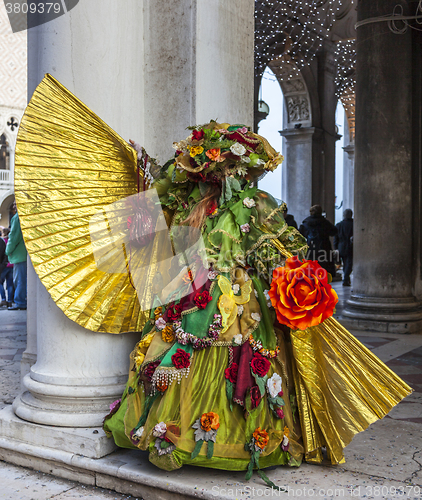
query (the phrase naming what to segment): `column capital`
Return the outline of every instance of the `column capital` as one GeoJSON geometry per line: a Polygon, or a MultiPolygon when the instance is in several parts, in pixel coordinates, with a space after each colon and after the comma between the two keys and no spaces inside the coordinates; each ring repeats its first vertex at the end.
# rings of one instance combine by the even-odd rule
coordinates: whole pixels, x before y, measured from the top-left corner
{"type": "Polygon", "coordinates": [[[300,127],[298,128],[289,128],[279,131],[279,134],[289,140],[300,140],[307,136],[319,136],[323,134],[323,130],[315,127],[300,127]]]}

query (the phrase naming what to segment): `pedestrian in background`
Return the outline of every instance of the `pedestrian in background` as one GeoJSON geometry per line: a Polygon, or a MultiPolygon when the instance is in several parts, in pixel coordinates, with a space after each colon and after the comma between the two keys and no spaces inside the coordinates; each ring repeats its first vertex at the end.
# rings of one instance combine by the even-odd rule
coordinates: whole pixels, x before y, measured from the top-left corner
{"type": "Polygon", "coordinates": [[[317,260],[319,264],[323,268],[334,277],[336,273],[334,253],[331,245],[330,236],[335,236],[337,233],[337,228],[322,215],[322,207],[319,205],[315,205],[310,208],[310,216],[303,220],[299,230],[303,236],[307,239],[308,251],[306,258],[310,260],[317,260]]]}
{"type": "MultiPolygon", "coordinates": [[[[0,294],[1,298],[0,307],[6,306],[7,307],[12,307],[14,299],[13,271],[13,265],[8,260],[6,255],[7,265],[0,274],[0,294]],[[6,292],[4,288],[4,284],[6,285],[7,295],[7,301],[6,298],[6,292]]],[[[1,230],[1,234],[6,246],[8,241],[8,236],[10,232],[10,228],[4,228],[1,230]]]]}
{"type": "Polygon", "coordinates": [[[18,214],[16,208],[16,204],[14,203],[11,210],[14,214],[11,220],[11,227],[6,248],[6,252],[9,261],[13,266],[13,282],[15,290],[14,298],[15,306],[8,307],[8,310],[26,310],[27,306],[27,253],[23,238],[23,237],[18,214]]]}
{"type": "Polygon", "coordinates": [[[288,213],[288,208],[286,204],[284,212],[283,213],[284,218],[288,226],[295,227],[293,228],[298,229],[298,227],[293,215],[288,213]]]}
{"type": "Polygon", "coordinates": [[[334,248],[339,251],[339,254],[343,264],[343,286],[351,286],[350,276],[352,271],[353,265],[353,213],[351,209],[346,209],[343,213],[343,221],[339,222],[336,226],[338,232],[334,240],[334,248]]]}

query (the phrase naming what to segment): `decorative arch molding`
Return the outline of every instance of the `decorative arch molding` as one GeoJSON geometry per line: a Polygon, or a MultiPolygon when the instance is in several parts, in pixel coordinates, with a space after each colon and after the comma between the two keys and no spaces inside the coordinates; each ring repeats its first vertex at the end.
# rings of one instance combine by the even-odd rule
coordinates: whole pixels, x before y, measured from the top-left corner
{"type": "Polygon", "coordinates": [[[4,209],[3,205],[4,205],[8,198],[10,198],[10,205],[14,200],[14,191],[11,189],[10,189],[6,191],[0,191],[0,214],[3,209],[4,209]]]}

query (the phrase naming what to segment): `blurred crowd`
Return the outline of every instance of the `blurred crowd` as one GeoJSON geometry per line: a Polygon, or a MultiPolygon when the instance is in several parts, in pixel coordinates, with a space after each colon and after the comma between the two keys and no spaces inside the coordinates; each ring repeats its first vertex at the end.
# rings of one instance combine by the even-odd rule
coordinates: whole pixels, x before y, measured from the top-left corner
{"type": "Polygon", "coordinates": [[[315,260],[335,279],[338,274],[338,270],[342,269],[342,276],[343,286],[351,286],[351,275],[353,267],[353,213],[351,209],[344,210],[343,215],[343,220],[335,225],[326,218],[320,205],[315,205],[310,208],[310,216],[303,220],[299,228],[295,220],[293,215],[289,214],[286,206],[284,213],[284,217],[287,224],[296,228],[306,238],[308,247],[307,259],[315,260]]]}

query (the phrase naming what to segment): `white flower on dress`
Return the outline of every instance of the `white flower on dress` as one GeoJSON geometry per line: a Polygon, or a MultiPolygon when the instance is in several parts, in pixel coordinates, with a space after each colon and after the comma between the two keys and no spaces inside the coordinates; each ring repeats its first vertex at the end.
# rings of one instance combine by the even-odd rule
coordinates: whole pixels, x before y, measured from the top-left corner
{"type": "Polygon", "coordinates": [[[234,284],[233,286],[232,284],[232,289],[235,294],[238,294],[240,289],[240,288],[239,284],[234,284]]]}
{"type": "Polygon", "coordinates": [[[154,437],[159,437],[163,436],[166,432],[167,431],[167,427],[165,423],[164,422],[160,422],[154,426],[152,433],[154,437]]]}
{"type": "Polygon", "coordinates": [[[289,439],[285,434],[283,437],[282,445],[283,449],[285,447],[287,448],[289,445],[289,439]]]}
{"type": "Polygon", "coordinates": [[[142,436],[144,432],[144,428],[143,426],[141,427],[134,432],[133,437],[137,438],[135,439],[140,439],[142,436]]]}
{"type": "Polygon", "coordinates": [[[220,274],[216,271],[209,271],[207,276],[208,280],[212,281],[216,279],[216,277],[220,274]]]}
{"type": "Polygon", "coordinates": [[[242,156],[241,158],[241,162],[246,163],[250,163],[251,161],[250,157],[246,156],[242,156]]]}
{"type": "Polygon", "coordinates": [[[282,380],[281,376],[276,373],[274,373],[271,378],[270,377],[267,381],[267,389],[271,397],[272,398],[276,398],[278,394],[282,391],[282,380]]]}
{"type": "Polygon", "coordinates": [[[231,152],[236,155],[239,156],[243,156],[246,152],[246,148],[241,144],[237,142],[230,147],[231,152]]]}
{"type": "Polygon", "coordinates": [[[261,315],[258,313],[252,313],[251,315],[252,319],[258,322],[262,321],[261,320],[261,315]]]}
{"type": "Polygon", "coordinates": [[[259,166],[265,164],[266,162],[264,160],[260,159],[258,159],[255,164],[255,166],[259,166]]]}
{"type": "Polygon", "coordinates": [[[241,316],[243,314],[244,310],[244,306],[242,305],[238,305],[237,304],[238,316],[241,316]]]}
{"type": "MultiPolygon", "coordinates": [[[[246,176],[247,172],[247,167],[242,165],[236,167],[236,172],[239,176],[243,177],[246,176]]],[[[242,162],[244,158],[248,158],[249,162],[251,160],[247,157],[242,157],[242,162]]]]}
{"type": "Polygon", "coordinates": [[[246,224],[241,225],[240,228],[243,233],[247,233],[250,232],[250,226],[247,222],[246,224]]]}
{"type": "Polygon", "coordinates": [[[243,205],[247,207],[247,208],[251,208],[256,206],[256,204],[254,200],[252,198],[246,197],[243,201],[243,205]]]}
{"type": "Polygon", "coordinates": [[[166,321],[161,317],[159,317],[156,321],[155,323],[156,327],[158,330],[162,330],[164,329],[166,325],[166,321]]]}
{"type": "Polygon", "coordinates": [[[256,289],[254,289],[254,293],[256,297],[257,299],[258,297],[258,293],[256,289]]]}
{"type": "Polygon", "coordinates": [[[233,336],[233,343],[237,345],[241,345],[243,338],[244,337],[240,334],[235,334],[237,335],[233,336]]]}

